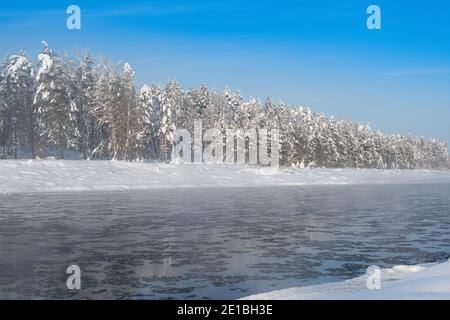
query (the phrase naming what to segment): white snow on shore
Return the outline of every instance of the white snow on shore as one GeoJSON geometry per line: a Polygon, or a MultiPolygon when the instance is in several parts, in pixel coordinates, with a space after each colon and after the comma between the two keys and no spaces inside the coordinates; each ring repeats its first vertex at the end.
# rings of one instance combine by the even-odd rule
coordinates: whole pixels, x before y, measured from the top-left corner
{"type": "Polygon", "coordinates": [[[362,276],[341,282],[324,284],[304,287],[292,288],[265,293],[249,296],[242,300],[342,300],[363,300],[382,299],[389,300],[398,299],[402,300],[411,299],[450,299],[450,260],[444,263],[412,266],[398,266],[388,269],[381,269],[381,284],[380,289],[375,289],[369,290],[366,285],[367,275],[362,276]]]}
{"type": "Polygon", "coordinates": [[[266,168],[239,165],[169,164],[143,163],[133,163],[114,161],[28,160],[0,160],[0,194],[30,192],[96,191],[117,190],[131,190],[165,188],[216,187],[238,187],[316,185],[361,184],[383,184],[390,183],[394,184],[417,183],[450,183],[450,172],[438,171],[379,170],[373,169],[322,169],[266,168]]]}

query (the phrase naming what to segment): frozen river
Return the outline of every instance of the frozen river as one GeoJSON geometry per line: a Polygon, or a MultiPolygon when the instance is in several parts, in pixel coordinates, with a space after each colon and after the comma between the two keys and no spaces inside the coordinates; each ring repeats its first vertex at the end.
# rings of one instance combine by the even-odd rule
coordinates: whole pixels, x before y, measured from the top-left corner
{"type": "Polygon", "coordinates": [[[55,193],[0,195],[0,298],[97,298],[150,299],[187,298],[232,299],[278,289],[342,280],[363,274],[369,265],[388,267],[400,264],[412,264],[441,261],[450,256],[450,184],[315,186],[263,188],[182,189],[138,191],[55,193]],[[66,268],[74,263],[81,268],[81,291],[71,291],[66,288],[66,268]]]}

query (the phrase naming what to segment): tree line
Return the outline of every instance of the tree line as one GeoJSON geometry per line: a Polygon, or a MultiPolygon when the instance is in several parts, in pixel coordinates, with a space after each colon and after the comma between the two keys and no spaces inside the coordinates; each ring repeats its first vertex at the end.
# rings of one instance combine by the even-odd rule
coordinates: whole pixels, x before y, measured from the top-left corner
{"type": "Polygon", "coordinates": [[[144,85],[137,91],[134,72],[129,63],[114,63],[104,59],[96,63],[88,51],[76,52],[70,56],[64,53],[55,54],[44,41],[42,50],[38,57],[37,69],[25,53],[8,55],[0,64],[0,154],[2,158],[45,158],[52,155],[63,160],[68,149],[78,153],[85,159],[97,159],[170,161],[170,151],[176,143],[173,132],[177,128],[187,129],[192,132],[194,121],[201,120],[204,128],[220,129],[276,128],[280,130],[280,164],[288,166],[423,169],[443,169],[449,167],[448,144],[435,139],[398,135],[388,135],[372,129],[367,125],[342,119],[329,118],[308,108],[286,105],[267,97],[263,102],[255,98],[244,99],[239,92],[226,88],[221,94],[202,85],[198,88],[182,89],[178,82],[171,80],[164,84],[144,85]]]}

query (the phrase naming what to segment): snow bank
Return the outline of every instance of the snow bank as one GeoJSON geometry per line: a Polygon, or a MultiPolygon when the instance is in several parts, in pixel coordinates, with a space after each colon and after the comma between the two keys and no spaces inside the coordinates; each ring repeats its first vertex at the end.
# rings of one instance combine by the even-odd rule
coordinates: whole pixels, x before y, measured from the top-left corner
{"type": "Polygon", "coordinates": [[[378,299],[450,299],[450,260],[440,264],[433,264],[413,266],[395,266],[394,268],[381,270],[381,286],[379,290],[375,289],[371,290],[367,289],[366,284],[367,277],[366,275],[341,282],[304,287],[286,289],[260,294],[254,295],[244,298],[244,300],[292,300],[309,299],[332,300],[337,299],[354,300],[361,299],[365,300],[378,299]]]}
{"type": "Polygon", "coordinates": [[[450,172],[436,171],[416,171],[361,169],[302,169],[266,168],[238,165],[220,165],[188,164],[181,165],[146,163],[131,163],[114,161],[26,160],[1,160],[0,165],[0,193],[43,192],[73,191],[150,189],[159,188],[222,187],[284,186],[307,185],[347,184],[379,184],[392,183],[396,184],[413,183],[450,183],[450,172]]]}

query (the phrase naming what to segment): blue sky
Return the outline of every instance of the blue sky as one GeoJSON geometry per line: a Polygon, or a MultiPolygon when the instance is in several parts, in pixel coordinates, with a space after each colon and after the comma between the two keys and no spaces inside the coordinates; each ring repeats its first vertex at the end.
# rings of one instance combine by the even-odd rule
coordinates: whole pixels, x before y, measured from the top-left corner
{"type": "Polygon", "coordinates": [[[135,68],[138,84],[165,81],[170,78],[179,80],[185,88],[204,84],[221,91],[226,86],[241,91],[245,97],[264,97],[271,96],[288,104],[308,106],[326,114],[369,123],[375,128],[386,132],[430,136],[450,141],[450,2],[446,0],[422,1],[377,0],[243,1],[230,0],[190,1],[76,1],[8,1],[0,0],[0,54],[4,55],[24,49],[34,59],[40,49],[40,42],[45,39],[54,50],[88,48],[96,56],[104,55],[114,60],[126,60],[135,68]],[[371,30],[366,29],[366,9],[371,3],[380,6],[382,15],[382,30],[371,30]],[[82,30],[68,30],[66,26],[66,8],[73,3],[82,9],[82,30]]]}

